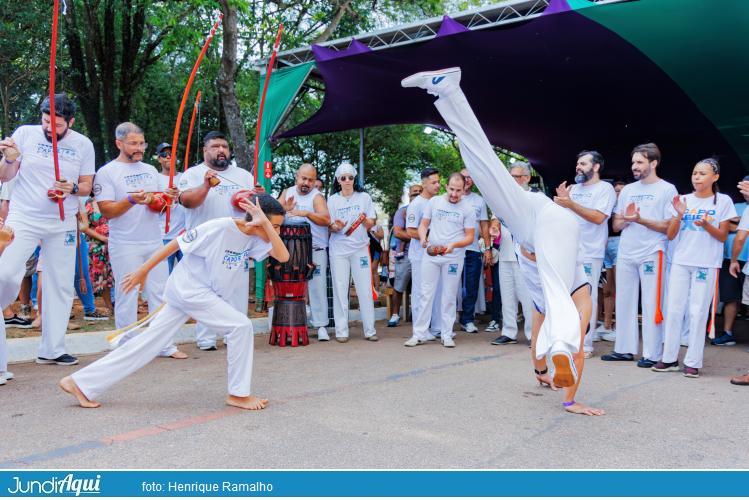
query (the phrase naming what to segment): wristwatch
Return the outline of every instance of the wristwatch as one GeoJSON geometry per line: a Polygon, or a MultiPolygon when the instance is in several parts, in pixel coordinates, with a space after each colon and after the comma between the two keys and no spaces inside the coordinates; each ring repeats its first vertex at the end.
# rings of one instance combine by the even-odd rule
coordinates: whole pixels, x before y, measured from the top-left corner
{"type": "Polygon", "coordinates": [[[73,187],[70,194],[75,195],[79,192],[79,187],[77,183],[73,183],[73,187]]]}

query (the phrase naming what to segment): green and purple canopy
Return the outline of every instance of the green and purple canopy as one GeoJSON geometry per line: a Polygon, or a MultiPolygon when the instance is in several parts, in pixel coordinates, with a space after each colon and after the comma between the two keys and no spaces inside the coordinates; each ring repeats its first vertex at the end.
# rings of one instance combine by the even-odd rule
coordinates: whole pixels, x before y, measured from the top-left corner
{"type": "Polygon", "coordinates": [[[317,65],[327,87],[323,107],[308,120],[279,136],[287,137],[391,124],[420,123],[445,127],[432,103],[434,98],[424,92],[400,88],[399,80],[415,72],[459,65],[463,69],[462,86],[491,142],[528,157],[551,184],[573,176],[576,152],[595,148],[605,155],[608,175],[629,175],[629,154],[634,144],[656,142],[664,155],[659,174],[678,185],[682,192],[690,190],[690,171],[697,160],[713,155],[721,159],[723,185],[729,192],[749,167],[749,0],[640,0],[600,5],[584,0],[552,0],[542,15],[528,21],[472,32],[446,16],[437,36],[426,42],[374,51],[357,42],[339,53],[323,47],[313,47],[317,65]]]}

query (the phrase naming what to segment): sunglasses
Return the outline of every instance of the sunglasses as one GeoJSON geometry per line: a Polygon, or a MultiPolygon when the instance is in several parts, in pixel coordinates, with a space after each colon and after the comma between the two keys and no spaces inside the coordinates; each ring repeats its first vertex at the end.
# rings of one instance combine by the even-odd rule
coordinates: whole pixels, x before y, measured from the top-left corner
{"type": "Polygon", "coordinates": [[[344,176],[339,177],[339,181],[353,181],[355,178],[355,176],[348,176],[344,175],[344,176]]]}
{"type": "Polygon", "coordinates": [[[162,153],[158,153],[158,156],[162,158],[169,158],[171,157],[171,153],[169,152],[160,152],[162,153]]]}

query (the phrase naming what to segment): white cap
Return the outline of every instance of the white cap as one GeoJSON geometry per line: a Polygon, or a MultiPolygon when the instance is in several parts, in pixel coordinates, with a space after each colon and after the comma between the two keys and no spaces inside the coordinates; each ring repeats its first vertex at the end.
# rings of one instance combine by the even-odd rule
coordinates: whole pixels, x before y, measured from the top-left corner
{"type": "Polygon", "coordinates": [[[348,174],[352,175],[356,178],[357,173],[355,168],[351,164],[347,162],[342,162],[337,168],[335,172],[335,178],[339,180],[341,176],[348,174]]]}

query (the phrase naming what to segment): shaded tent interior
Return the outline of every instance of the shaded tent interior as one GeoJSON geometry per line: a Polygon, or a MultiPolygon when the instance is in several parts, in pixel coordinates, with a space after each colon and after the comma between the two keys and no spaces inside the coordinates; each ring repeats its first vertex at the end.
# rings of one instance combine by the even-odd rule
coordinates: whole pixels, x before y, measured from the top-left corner
{"type": "Polygon", "coordinates": [[[417,123],[445,127],[432,103],[435,98],[419,90],[400,88],[400,80],[414,72],[456,66],[462,67],[462,86],[491,142],[529,158],[550,186],[573,177],[575,154],[584,149],[598,149],[606,159],[605,177],[629,178],[630,148],[639,143],[655,141],[664,153],[659,175],[675,183],[681,192],[691,191],[690,174],[694,163],[704,157],[715,156],[722,162],[722,190],[735,195],[735,184],[749,167],[749,102],[744,95],[749,85],[749,45],[743,39],[749,24],[749,2],[742,0],[636,0],[597,4],[584,0],[552,0],[540,16],[524,21],[472,32],[446,16],[436,36],[426,42],[373,50],[355,40],[346,50],[336,51],[323,47],[313,47],[318,72],[325,82],[325,100],[316,115],[277,137],[287,137],[394,124],[417,123]]]}

